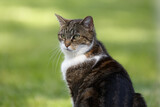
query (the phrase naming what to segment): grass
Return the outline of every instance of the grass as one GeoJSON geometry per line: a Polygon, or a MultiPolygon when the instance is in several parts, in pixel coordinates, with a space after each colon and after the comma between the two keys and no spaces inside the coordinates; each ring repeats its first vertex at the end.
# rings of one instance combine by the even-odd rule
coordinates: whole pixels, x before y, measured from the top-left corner
{"type": "Polygon", "coordinates": [[[57,33],[59,28],[59,24],[54,15],[56,13],[68,18],[83,18],[88,15],[93,16],[97,34],[97,38],[102,41],[110,54],[124,66],[129,73],[136,91],[142,93],[149,107],[158,107],[159,103],[158,98],[159,91],[157,91],[160,87],[158,86],[157,57],[156,41],[154,19],[154,8],[152,0],[136,0],[132,1],[122,0],[121,1],[115,0],[105,1],[107,0],[89,0],[87,1],[83,0],[79,1],[69,0],[70,1],[63,0],[59,1],[55,0],[20,0],[1,0],[0,9],[0,82],[0,107],[71,107],[71,103],[68,90],[62,78],[60,71],[60,65],[63,59],[63,55],[58,52],[58,44],[57,33]]]}

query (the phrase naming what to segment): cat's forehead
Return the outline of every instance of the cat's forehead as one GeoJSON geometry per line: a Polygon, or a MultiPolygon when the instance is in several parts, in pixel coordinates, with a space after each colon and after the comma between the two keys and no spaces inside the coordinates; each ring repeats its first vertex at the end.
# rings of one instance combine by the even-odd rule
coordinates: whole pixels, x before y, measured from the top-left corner
{"type": "Polygon", "coordinates": [[[71,20],[67,25],[66,27],[71,28],[76,28],[79,24],[80,26],[81,19],[74,19],[76,20],[71,20]]]}
{"type": "Polygon", "coordinates": [[[76,20],[71,20],[67,25],[62,27],[61,32],[64,33],[69,33],[75,31],[73,32],[78,32],[80,29],[79,30],[80,26],[80,22],[83,20],[81,19],[74,19],[76,20]]]}
{"type": "Polygon", "coordinates": [[[82,20],[83,19],[73,19],[75,20],[71,20],[69,23],[69,25],[75,24],[79,24],[82,20]]]}

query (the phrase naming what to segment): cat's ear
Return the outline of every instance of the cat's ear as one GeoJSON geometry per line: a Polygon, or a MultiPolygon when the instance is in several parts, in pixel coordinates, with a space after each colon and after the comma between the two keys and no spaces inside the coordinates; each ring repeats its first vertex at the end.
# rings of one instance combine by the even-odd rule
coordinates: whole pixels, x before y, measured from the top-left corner
{"type": "Polygon", "coordinates": [[[66,19],[59,15],[55,14],[55,15],[57,18],[60,24],[60,26],[63,26],[68,25],[66,24],[70,21],[67,19],[66,19]]]}
{"type": "Polygon", "coordinates": [[[88,16],[84,18],[80,23],[81,24],[86,28],[90,30],[93,30],[94,26],[93,22],[93,18],[90,16],[88,16]]]}

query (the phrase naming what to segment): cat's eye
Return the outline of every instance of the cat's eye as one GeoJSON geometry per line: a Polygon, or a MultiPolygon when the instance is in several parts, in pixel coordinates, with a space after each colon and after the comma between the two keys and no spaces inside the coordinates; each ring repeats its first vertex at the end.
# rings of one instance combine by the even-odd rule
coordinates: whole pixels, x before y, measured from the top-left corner
{"type": "Polygon", "coordinates": [[[66,36],[62,34],[60,35],[62,39],[66,38],[64,37],[66,36]]]}
{"type": "Polygon", "coordinates": [[[77,34],[76,35],[75,34],[73,38],[76,39],[80,38],[80,36],[81,35],[77,34]]]}

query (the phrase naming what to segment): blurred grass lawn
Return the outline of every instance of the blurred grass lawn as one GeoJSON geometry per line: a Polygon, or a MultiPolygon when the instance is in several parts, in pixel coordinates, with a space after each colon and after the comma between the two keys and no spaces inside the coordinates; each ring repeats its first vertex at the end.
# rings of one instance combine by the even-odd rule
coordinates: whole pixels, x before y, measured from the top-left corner
{"type": "Polygon", "coordinates": [[[157,94],[158,88],[156,81],[158,77],[157,74],[157,66],[156,41],[154,19],[154,4],[152,0],[136,0],[132,1],[128,0],[86,0],[21,0],[1,0],[0,7],[0,80],[0,107],[71,107],[71,103],[67,89],[60,72],[60,64],[63,59],[63,55],[60,56],[57,49],[58,45],[57,33],[59,28],[59,24],[56,19],[54,13],[60,14],[66,18],[83,18],[88,15],[93,16],[97,33],[97,37],[102,41],[107,48],[110,54],[124,66],[129,73],[136,91],[142,93],[146,100],[149,107],[158,107],[158,96],[157,94]]]}

